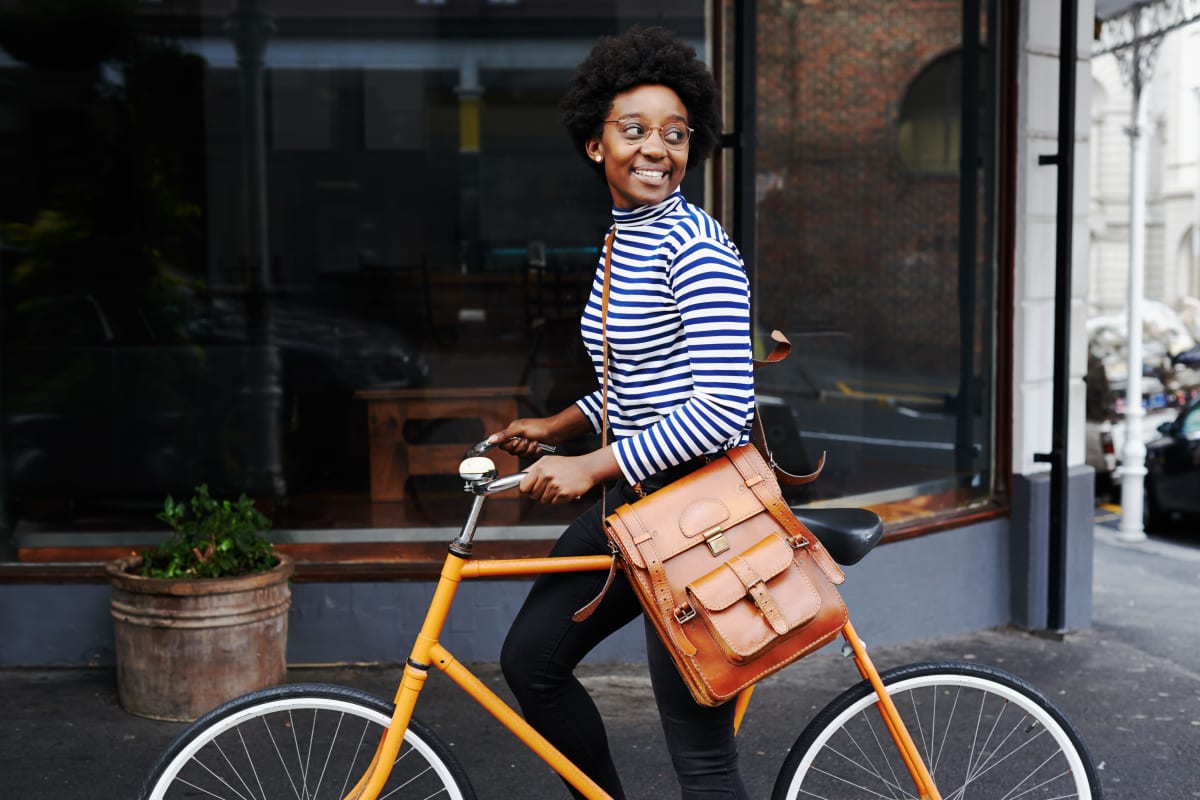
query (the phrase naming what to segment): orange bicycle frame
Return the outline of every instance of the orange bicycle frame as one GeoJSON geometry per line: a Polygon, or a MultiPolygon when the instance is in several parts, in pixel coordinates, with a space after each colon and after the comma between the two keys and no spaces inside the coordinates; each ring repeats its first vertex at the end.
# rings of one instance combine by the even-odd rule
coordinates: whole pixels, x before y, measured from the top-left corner
{"type": "MultiPolygon", "coordinates": [[[[438,668],[575,788],[588,798],[603,800],[610,796],[549,742],[440,644],[439,638],[461,580],[604,570],[612,568],[611,555],[484,560],[473,560],[451,553],[444,563],[426,618],[413,646],[394,700],[396,710],[366,774],[347,796],[356,800],[376,800],[397,757],[417,700],[431,667],[438,668]]],[[[848,621],[842,632],[861,675],[872,683],[879,699],[876,704],[918,790],[919,797],[929,800],[941,800],[930,774],[852,625],[848,621]]],[[[742,722],[753,688],[748,688],[735,700],[735,732],[742,722]]]]}
{"type": "MultiPolygon", "coordinates": [[[[486,495],[518,487],[524,473],[497,478],[494,464],[479,455],[494,444],[487,440],[468,451],[468,458],[461,463],[459,473],[475,497],[460,535],[452,542],[421,629],[416,638],[394,699],[395,711],[365,774],[347,796],[347,800],[377,800],[398,755],[418,698],[431,667],[439,669],[589,800],[604,800],[610,796],[441,645],[439,639],[461,580],[609,570],[614,567],[612,555],[484,560],[472,560],[472,544],[486,495]]],[[[915,745],[849,621],[842,631],[852,650],[860,673],[872,683],[879,699],[877,705],[915,783],[921,799],[941,800],[915,745]]],[[[735,733],[743,719],[753,687],[742,692],[735,703],[735,733]]]]}

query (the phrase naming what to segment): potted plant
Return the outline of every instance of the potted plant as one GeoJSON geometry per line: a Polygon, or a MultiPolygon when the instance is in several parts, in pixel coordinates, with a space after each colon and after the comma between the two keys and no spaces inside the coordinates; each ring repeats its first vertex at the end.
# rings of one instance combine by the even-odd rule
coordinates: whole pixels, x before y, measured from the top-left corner
{"type": "Polygon", "coordinates": [[[130,713],[157,719],[186,721],[239,694],[283,682],[286,676],[287,614],[290,602],[289,580],[294,566],[289,556],[278,552],[264,534],[272,524],[244,493],[235,501],[212,498],[206,485],[200,485],[187,505],[168,496],[157,518],[173,529],[166,541],[146,551],[109,563],[106,570],[112,588],[111,613],[114,622],[119,700],[130,713]]]}

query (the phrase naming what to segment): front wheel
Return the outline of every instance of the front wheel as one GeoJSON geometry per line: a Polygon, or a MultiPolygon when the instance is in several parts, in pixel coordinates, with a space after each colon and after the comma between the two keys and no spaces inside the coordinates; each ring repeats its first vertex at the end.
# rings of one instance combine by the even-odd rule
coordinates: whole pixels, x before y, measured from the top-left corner
{"type": "MultiPolygon", "coordinates": [[[[1101,793],[1093,762],[1077,731],[1061,711],[1037,689],[1016,676],[982,664],[939,662],[903,666],[880,674],[884,684],[932,776],[942,798],[997,798],[1101,800],[1101,793]]],[[[876,706],[877,697],[866,680],[837,697],[814,718],[792,747],[775,784],[772,800],[794,800],[798,798],[915,798],[914,784],[876,706]]]]}
{"type": "MultiPolygon", "coordinates": [[[[140,794],[141,800],[181,800],[185,798],[253,800],[293,797],[309,800],[344,799],[366,770],[391,719],[392,705],[378,698],[350,688],[315,684],[294,684],[255,692],[234,700],[204,715],[178,735],[160,758],[140,794]]],[[[380,796],[400,800],[411,798],[446,798],[450,800],[474,800],[475,795],[460,765],[433,732],[414,718],[405,733],[403,745],[380,796]]]]}

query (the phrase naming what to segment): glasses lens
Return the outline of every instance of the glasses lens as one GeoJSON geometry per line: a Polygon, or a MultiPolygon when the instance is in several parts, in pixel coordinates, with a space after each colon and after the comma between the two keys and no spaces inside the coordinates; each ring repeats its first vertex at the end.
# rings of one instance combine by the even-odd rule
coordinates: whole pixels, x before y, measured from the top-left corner
{"type": "Polygon", "coordinates": [[[672,125],[662,129],[662,137],[664,142],[668,147],[677,148],[684,146],[688,142],[689,136],[689,131],[686,127],[677,125],[672,125]]]}
{"type": "Polygon", "coordinates": [[[646,140],[652,130],[658,130],[664,144],[668,147],[674,149],[681,148],[687,144],[690,138],[691,131],[687,126],[679,124],[672,124],[665,126],[648,126],[640,122],[631,120],[614,120],[623,137],[628,143],[635,144],[646,140]]]}
{"type": "Polygon", "coordinates": [[[619,122],[619,127],[623,136],[627,142],[636,143],[645,139],[648,133],[648,129],[639,122],[619,122]]]}

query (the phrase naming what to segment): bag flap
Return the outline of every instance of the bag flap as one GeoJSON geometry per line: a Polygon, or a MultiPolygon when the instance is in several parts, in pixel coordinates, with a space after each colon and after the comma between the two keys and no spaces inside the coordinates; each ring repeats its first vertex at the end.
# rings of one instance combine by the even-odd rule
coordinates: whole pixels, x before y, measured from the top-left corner
{"type": "Polygon", "coordinates": [[[689,584],[687,589],[701,605],[712,611],[722,611],[747,595],[748,588],[733,566],[733,562],[740,558],[749,568],[745,573],[755,575],[765,583],[787,569],[793,558],[793,549],[779,535],[770,535],[746,551],[689,584]]]}
{"type": "MultiPolygon", "coordinates": [[[[703,534],[714,529],[728,530],[765,510],[761,500],[746,485],[743,477],[726,455],[717,459],[683,478],[632,504],[623,505],[605,519],[613,531],[627,536],[630,548],[646,534],[652,535],[657,556],[664,562],[699,543],[703,534]]],[[[632,560],[638,567],[645,567],[640,556],[632,560]]]]}

